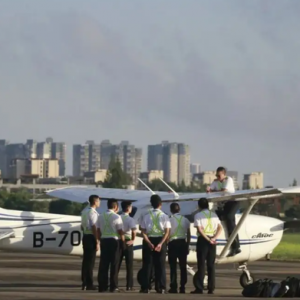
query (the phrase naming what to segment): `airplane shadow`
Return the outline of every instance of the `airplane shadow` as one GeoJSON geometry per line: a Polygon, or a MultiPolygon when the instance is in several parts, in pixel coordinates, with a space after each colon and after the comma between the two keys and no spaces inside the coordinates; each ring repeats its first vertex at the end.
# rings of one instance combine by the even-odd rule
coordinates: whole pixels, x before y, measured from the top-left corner
{"type": "Polygon", "coordinates": [[[10,283],[12,284],[5,283],[1,283],[0,288],[77,288],[77,289],[81,287],[81,285],[75,284],[54,284],[40,283],[36,284],[32,283],[10,283]]]}

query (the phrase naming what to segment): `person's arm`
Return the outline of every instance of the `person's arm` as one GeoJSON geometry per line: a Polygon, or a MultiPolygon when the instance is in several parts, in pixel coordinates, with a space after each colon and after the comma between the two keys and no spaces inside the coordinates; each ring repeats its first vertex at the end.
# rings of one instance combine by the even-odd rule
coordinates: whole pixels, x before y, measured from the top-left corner
{"type": "Polygon", "coordinates": [[[207,186],[207,190],[206,190],[209,194],[209,192],[213,192],[216,191],[215,182],[214,180],[210,185],[211,186],[207,186]]]}
{"type": "Polygon", "coordinates": [[[127,245],[133,245],[135,240],[136,234],[136,229],[137,231],[136,224],[133,218],[131,220],[131,226],[130,224],[131,232],[131,240],[127,242],[127,245]]]}
{"type": "Polygon", "coordinates": [[[98,216],[95,212],[94,214],[90,215],[90,221],[92,225],[91,227],[93,234],[95,238],[96,244],[96,251],[100,250],[99,249],[99,237],[97,228],[98,226],[98,216]]]}
{"type": "Polygon", "coordinates": [[[141,229],[141,230],[143,237],[145,241],[149,246],[151,249],[154,249],[154,246],[149,239],[146,233],[146,229],[142,228],[141,229]]]}
{"type": "Polygon", "coordinates": [[[187,233],[187,243],[189,249],[189,247],[191,238],[190,223],[188,219],[186,219],[187,233]]]}
{"type": "Polygon", "coordinates": [[[198,233],[202,236],[208,241],[210,242],[210,240],[204,232],[204,229],[201,223],[202,218],[201,215],[195,215],[194,223],[194,227],[196,228],[198,233]]]}
{"type": "Polygon", "coordinates": [[[163,244],[167,239],[169,237],[171,225],[169,217],[166,214],[165,217],[165,222],[164,222],[165,224],[164,235],[162,239],[155,249],[155,251],[160,251],[163,244]]]}

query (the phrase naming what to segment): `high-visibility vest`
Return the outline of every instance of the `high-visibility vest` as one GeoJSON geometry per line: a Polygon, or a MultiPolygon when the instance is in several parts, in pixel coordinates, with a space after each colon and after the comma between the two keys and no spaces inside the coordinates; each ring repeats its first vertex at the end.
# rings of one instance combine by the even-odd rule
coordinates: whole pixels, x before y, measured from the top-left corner
{"type": "Polygon", "coordinates": [[[91,212],[92,208],[85,209],[82,213],[81,219],[82,218],[81,224],[82,222],[83,233],[86,234],[93,234],[92,230],[93,229],[89,228],[89,216],[91,212]]]}
{"type": "Polygon", "coordinates": [[[110,223],[110,220],[113,214],[114,213],[104,213],[102,214],[104,222],[104,227],[102,231],[101,229],[101,237],[119,237],[119,234],[115,232],[110,223]]]}
{"type": "Polygon", "coordinates": [[[177,224],[176,230],[170,237],[170,241],[174,239],[185,239],[186,237],[186,231],[184,227],[182,225],[183,216],[178,216],[177,218],[174,214],[172,217],[173,218],[176,220],[177,224]]]}
{"type": "MultiPolygon", "coordinates": [[[[132,236],[130,232],[130,235],[128,232],[125,232],[124,236],[125,234],[125,239],[127,240],[131,240],[132,236]]],[[[124,222],[129,216],[130,215],[122,214],[121,217],[123,222],[124,224],[124,222]]]]}
{"type": "MultiPolygon", "coordinates": [[[[207,224],[203,231],[207,235],[214,235],[215,231],[213,227],[213,226],[211,218],[211,212],[210,210],[208,214],[203,211],[201,213],[205,216],[207,220],[207,224]]],[[[200,236],[200,234],[197,230],[197,235],[200,236]]]]}
{"type": "Polygon", "coordinates": [[[152,227],[150,231],[147,235],[150,236],[154,237],[157,236],[163,236],[165,231],[160,228],[159,220],[159,216],[161,215],[161,212],[159,212],[155,215],[152,210],[151,212],[150,210],[149,214],[152,221],[152,227]]]}
{"type": "Polygon", "coordinates": [[[218,181],[218,190],[220,190],[224,188],[225,180],[226,182],[227,178],[226,176],[222,182],[218,181]]]}

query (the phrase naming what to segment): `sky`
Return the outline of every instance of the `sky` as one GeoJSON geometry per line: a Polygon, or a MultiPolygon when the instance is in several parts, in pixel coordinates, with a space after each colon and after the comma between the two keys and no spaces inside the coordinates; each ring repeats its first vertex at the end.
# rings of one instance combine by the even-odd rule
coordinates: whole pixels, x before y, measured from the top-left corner
{"type": "Polygon", "coordinates": [[[200,163],[202,170],[214,170],[220,165],[239,172],[239,176],[254,171],[264,171],[264,184],[279,187],[289,186],[296,177],[300,182],[300,84],[300,41],[299,37],[300,19],[300,0],[150,0],[63,0],[0,0],[0,138],[15,142],[24,142],[30,138],[42,141],[48,136],[67,143],[67,173],[72,173],[72,145],[92,139],[97,143],[109,138],[114,144],[126,139],[144,150],[144,169],[147,161],[147,145],[159,143],[164,140],[189,144],[191,149],[191,162],[200,163]]]}

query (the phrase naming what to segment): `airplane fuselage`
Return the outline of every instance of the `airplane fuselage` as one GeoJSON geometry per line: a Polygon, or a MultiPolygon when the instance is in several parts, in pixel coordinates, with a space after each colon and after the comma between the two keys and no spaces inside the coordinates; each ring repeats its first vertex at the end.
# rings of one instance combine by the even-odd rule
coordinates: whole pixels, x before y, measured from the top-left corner
{"type": "MultiPolygon", "coordinates": [[[[42,213],[16,211],[0,209],[0,232],[4,232],[8,230],[13,230],[15,234],[11,237],[6,239],[0,240],[0,249],[3,250],[27,252],[32,252],[48,254],[71,255],[80,256],[83,254],[82,243],[82,232],[80,228],[80,217],[42,213]]],[[[277,219],[254,215],[249,215],[239,231],[239,236],[241,248],[241,253],[233,257],[222,259],[218,263],[236,263],[241,262],[254,261],[264,257],[271,252],[279,243],[282,237],[283,231],[283,222],[277,219]]],[[[188,262],[193,264],[197,262],[195,248],[197,240],[196,230],[191,223],[191,233],[192,237],[191,241],[190,252],[188,256],[188,262]]],[[[138,260],[142,260],[142,238],[137,237],[134,246],[134,259],[138,260]]],[[[218,240],[217,251],[218,256],[226,244],[226,227],[223,223],[224,230],[218,240]]],[[[236,215],[236,222],[240,217],[240,215],[236,215]]]]}

